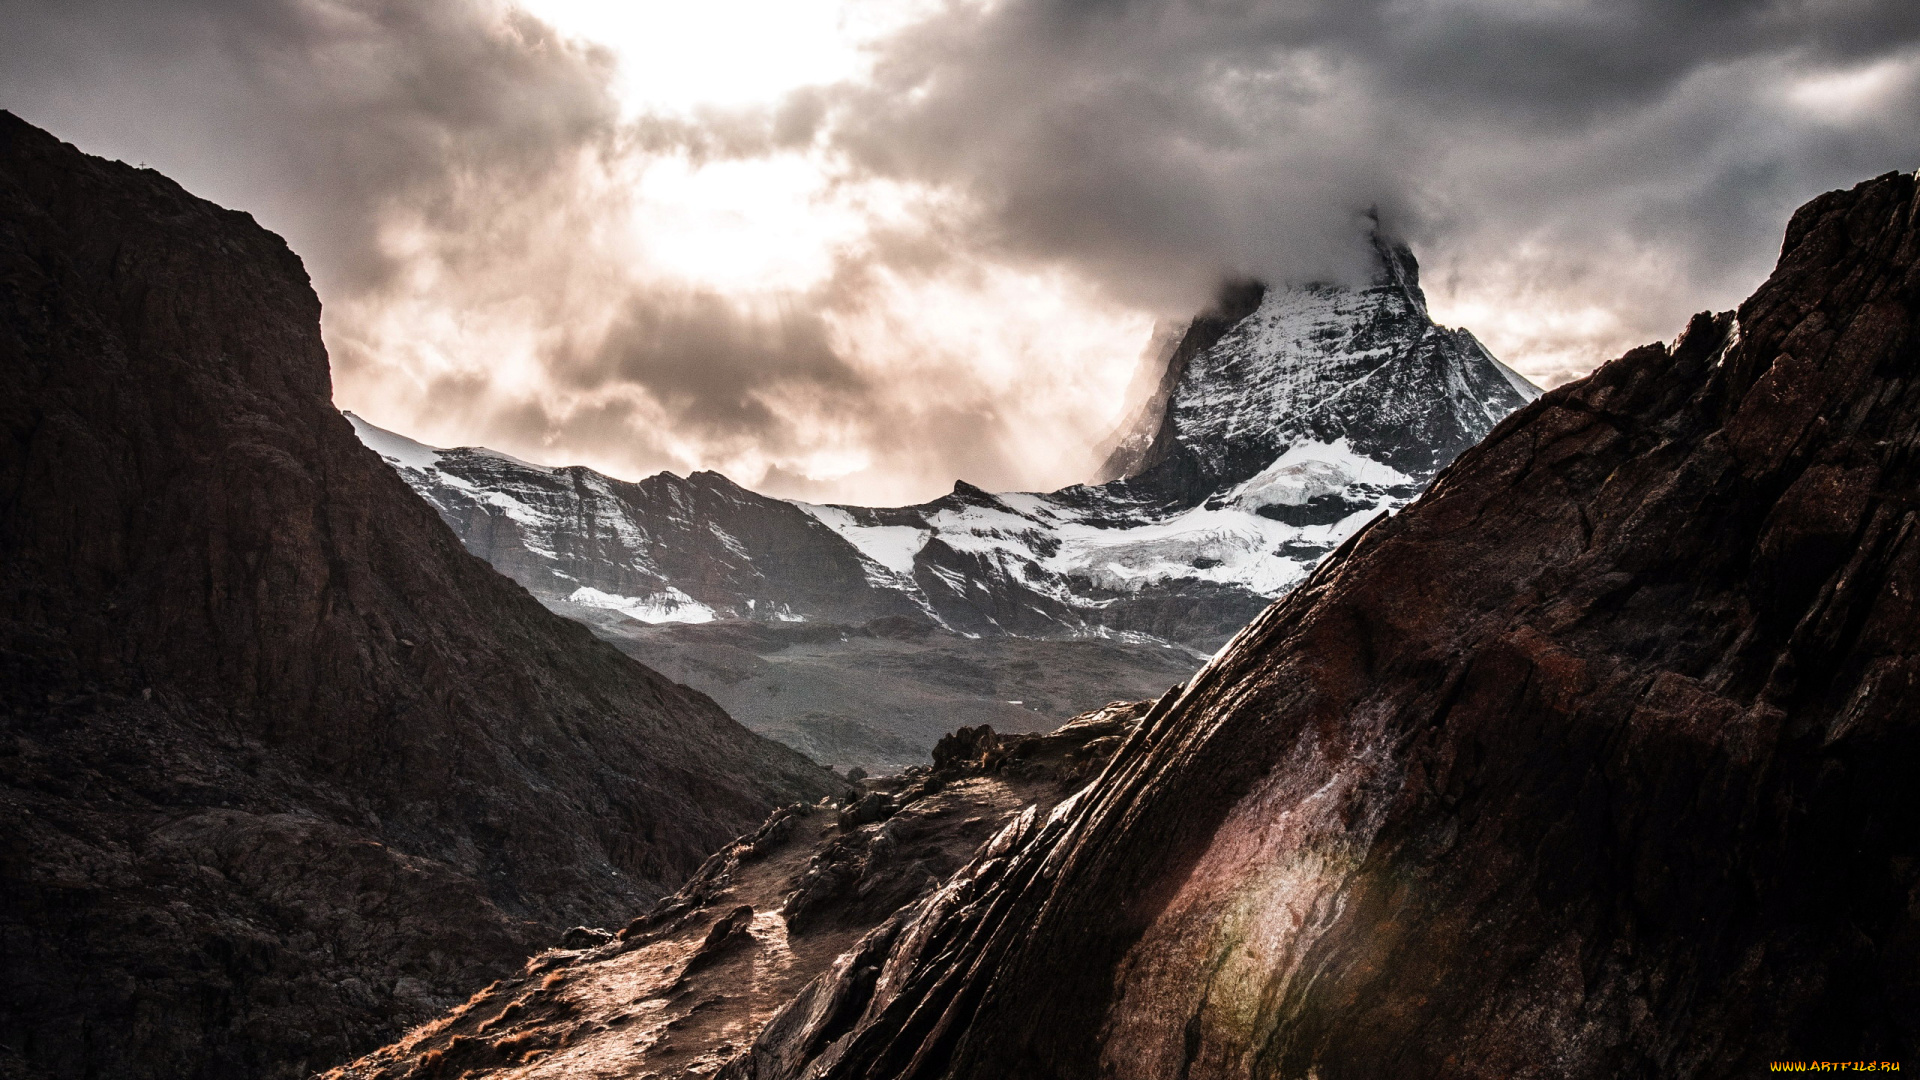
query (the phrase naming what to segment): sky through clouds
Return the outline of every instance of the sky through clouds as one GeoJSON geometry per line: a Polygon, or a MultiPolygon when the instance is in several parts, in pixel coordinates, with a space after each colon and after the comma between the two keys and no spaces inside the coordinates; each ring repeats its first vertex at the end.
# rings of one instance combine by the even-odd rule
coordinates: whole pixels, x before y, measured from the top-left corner
{"type": "Polygon", "coordinates": [[[486,444],[535,461],[588,464],[620,476],[711,468],[771,494],[882,504],[931,497],[961,478],[991,489],[1048,488],[1086,478],[1096,445],[1125,412],[1156,333],[1203,306],[1223,276],[1339,281],[1363,273],[1367,210],[1414,244],[1437,319],[1469,328],[1535,381],[1552,385],[1643,341],[1670,337],[1693,311],[1732,306],[1767,273],[1790,209],[1818,192],[1920,162],[1920,6],[1908,0],[1295,0],[719,1],[700,5],[569,0],[0,0],[0,105],[93,152],[159,168],[202,195],[251,212],[301,252],[321,294],[339,404],[437,445],[486,444]]]}

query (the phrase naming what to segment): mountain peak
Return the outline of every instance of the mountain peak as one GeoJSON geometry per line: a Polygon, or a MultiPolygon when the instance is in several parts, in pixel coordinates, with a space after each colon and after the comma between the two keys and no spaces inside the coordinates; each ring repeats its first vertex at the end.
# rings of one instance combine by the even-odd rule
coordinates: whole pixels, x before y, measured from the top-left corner
{"type": "Polygon", "coordinates": [[[1376,285],[1390,285],[1396,286],[1422,317],[1428,317],[1427,302],[1419,283],[1417,262],[1409,246],[1380,232],[1376,229],[1369,238],[1378,262],[1379,271],[1376,277],[1376,285]]]}
{"type": "Polygon", "coordinates": [[[962,480],[956,480],[950,495],[971,503],[997,503],[995,496],[986,490],[962,480]]]}
{"type": "Polygon", "coordinates": [[[1360,288],[1326,283],[1269,287],[1245,282],[1224,290],[1215,310],[1197,319],[1169,360],[1153,415],[1117,447],[1104,469],[1112,477],[1128,477],[1164,496],[1191,502],[1257,474],[1302,438],[1331,443],[1344,438],[1355,449],[1410,474],[1428,474],[1474,441],[1501,417],[1540,394],[1539,390],[1496,360],[1470,333],[1439,327],[1429,317],[1412,249],[1376,231],[1370,240],[1377,259],[1372,284],[1360,288]]]}

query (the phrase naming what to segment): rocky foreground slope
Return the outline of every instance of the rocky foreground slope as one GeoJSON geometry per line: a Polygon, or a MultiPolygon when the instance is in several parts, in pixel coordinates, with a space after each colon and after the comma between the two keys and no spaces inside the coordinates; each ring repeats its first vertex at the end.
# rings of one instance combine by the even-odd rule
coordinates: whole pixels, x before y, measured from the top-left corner
{"type": "Polygon", "coordinates": [[[1913,1061],[1920,1042],[1920,382],[1920,179],[1895,173],[1812,201],[1791,219],[1777,271],[1735,314],[1697,317],[1673,346],[1643,346],[1524,409],[1459,458],[1413,506],[1362,531],[1140,726],[1089,790],[995,843],[899,924],[883,927],[773,1020],[721,1074],[733,1078],[1032,1078],[1751,1077],[1777,1059],[1913,1061]]]}
{"type": "Polygon", "coordinates": [[[626,933],[596,954],[557,953],[443,1021],[343,1071],[347,1077],[439,1076],[472,1067],[513,1075],[716,1076],[729,1080],[1007,1078],[1747,1077],[1778,1061],[1906,1062],[1920,1050],[1920,498],[1920,177],[1894,174],[1812,201],[1792,219],[1775,275],[1735,313],[1697,316],[1673,346],[1643,346],[1523,410],[1458,459],[1412,507],[1370,524],[1193,678],[1140,715],[1093,782],[1062,801],[1018,816],[935,890],[864,933],[743,1043],[748,1018],[765,1008],[758,958],[735,969],[749,1000],[723,1025],[699,1021],[700,1002],[740,991],[694,982],[706,951],[784,940],[759,909],[694,916],[676,903],[626,933]],[[651,971],[632,959],[670,937],[651,971]]]}
{"type": "Polygon", "coordinates": [[[582,928],[461,1006],[388,1047],[327,1074],[326,1080],[419,1080],[464,1075],[516,1080],[570,1077],[701,1077],[716,1074],[797,993],[825,974],[871,963],[892,933],[872,934],[882,923],[895,929],[909,903],[927,895],[995,836],[1012,837],[1020,820],[1043,816],[1096,775],[1149,709],[1142,703],[1116,703],[1080,716],[1051,733],[1000,736],[990,728],[964,728],[943,738],[932,761],[897,775],[856,779],[857,789],[841,801],[781,808],[758,829],[717,852],[681,890],[615,933],[582,928]]]}
{"type": "Polygon", "coordinates": [[[317,302],[297,257],[249,217],[196,199],[158,174],[92,158],[0,112],[0,1075],[38,1077],[298,1077],[345,1059],[454,1004],[575,923],[619,922],[675,887],[711,852],[782,804],[843,789],[810,762],[735,725],[708,700],[635,664],[476,559],[333,410],[317,302]]]}

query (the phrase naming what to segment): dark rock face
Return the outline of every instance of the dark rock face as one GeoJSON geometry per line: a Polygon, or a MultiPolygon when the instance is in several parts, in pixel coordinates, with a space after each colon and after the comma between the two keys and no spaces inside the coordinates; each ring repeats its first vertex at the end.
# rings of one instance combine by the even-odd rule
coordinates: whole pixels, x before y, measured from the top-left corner
{"type": "Polygon", "coordinates": [[[1267,290],[1263,283],[1253,280],[1236,280],[1224,283],[1212,307],[1195,317],[1169,354],[1156,390],[1127,423],[1097,472],[1096,483],[1101,484],[1134,476],[1166,459],[1173,450],[1177,428],[1168,420],[1171,404],[1194,359],[1211,349],[1233,328],[1257,310],[1267,290]]]}
{"type": "Polygon", "coordinates": [[[61,1077],[294,1077],[342,1060],[455,1003],[569,926],[623,922],[776,804],[840,789],[839,782],[793,753],[741,730],[708,700],[636,665],[477,560],[333,410],[317,302],[296,256],[248,217],[196,199],[157,174],[91,158],[0,112],[0,986],[0,1068],[61,1077]]]}
{"type": "Polygon", "coordinates": [[[952,879],[859,967],[824,976],[728,1068],[733,1077],[1474,1077],[1750,1077],[1775,1059],[1912,1060],[1920,1043],[1920,713],[1920,455],[1920,197],[1915,176],[1891,175],[1813,201],[1793,217],[1776,274],[1734,315],[1697,317],[1674,346],[1642,347],[1522,410],[1457,460],[1416,504],[1362,532],[1142,723],[1094,785],[1045,821],[1031,820],[952,879]]]}

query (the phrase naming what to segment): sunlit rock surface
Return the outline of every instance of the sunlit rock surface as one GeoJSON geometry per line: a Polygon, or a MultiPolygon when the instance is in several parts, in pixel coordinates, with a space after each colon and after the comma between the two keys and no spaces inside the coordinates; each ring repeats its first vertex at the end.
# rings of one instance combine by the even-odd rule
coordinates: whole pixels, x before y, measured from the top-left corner
{"type": "MultiPolygon", "coordinates": [[[[717,852],[683,888],[616,932],[579,928],[468,1002],[381,1050],[326,1075],[328,1080],[428,1080],[465,1073],[514,1080],[542,1077],[710,1077],[751,1042],[767,1020],[807,987],[833,987],[837,976],[874,963],[899,933],[911,906],[1015,822],[1044,814],[1095,776],[1146,712],[1147,703],[1111,703],[1046,734],[1001,735],[988,728],[963,728],[942,739],[932,760],[902,774],[855,780],[835,803],[783,807],[758,829],[717,852]]],[[[832,1011],[833,1000],[815,996],[809,1014],[832,1011]]]]}

